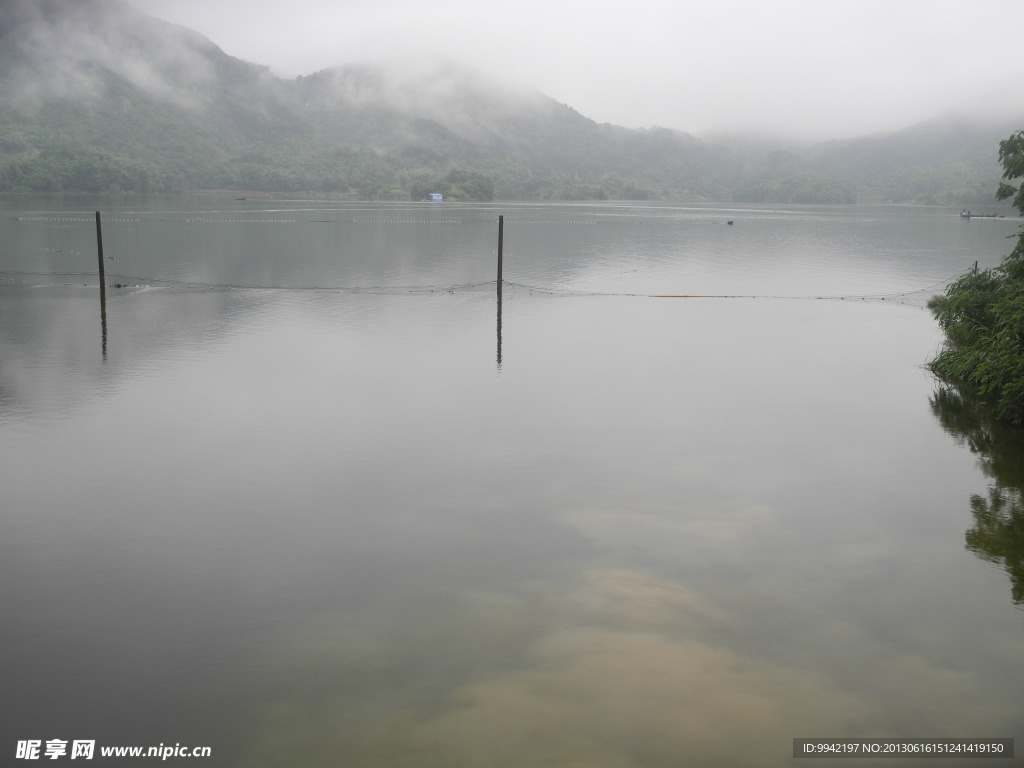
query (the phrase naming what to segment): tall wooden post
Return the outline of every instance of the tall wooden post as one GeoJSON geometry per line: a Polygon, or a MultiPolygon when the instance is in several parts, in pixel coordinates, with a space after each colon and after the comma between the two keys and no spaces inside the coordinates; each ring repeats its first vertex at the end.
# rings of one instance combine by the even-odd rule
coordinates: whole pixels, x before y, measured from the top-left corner
{"type": "Polygon", "coordinates": [[[105,287],[105,273],[101,223],[101,215],[100,211],[96,211],[95,215],[98,259],[98,269],[101,289],[105,287]]]}
{"type": "Polygon", "coordinates": [[[497,293],[500,299],[502,289],[503,275],[502,277],[503,265],[503,215],[500,215],[498,225],[498,239],[497,262],[497,293]]]}
{"type": "Polygon", "coordinates": [[[107,354],[107,325],[105,291],[105,269],[102,239],[101,218],[100,210],[95,212],[98,261],[98,268],[100,288],[101,330],[102,354],[105,361],[107,354]]]}
{"type": "Polygon", "coordinates": [[[498,240],[497,287],[497,365],[500,370],[502,360],[502,291],[503,277],[502,273],[503,269],[503,216],[499,215],[498,240]]]}

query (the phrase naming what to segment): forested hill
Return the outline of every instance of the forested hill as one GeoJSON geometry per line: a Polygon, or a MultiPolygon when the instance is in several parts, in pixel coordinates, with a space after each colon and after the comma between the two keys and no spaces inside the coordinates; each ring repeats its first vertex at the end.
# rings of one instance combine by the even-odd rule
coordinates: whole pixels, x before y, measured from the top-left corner
{"type": "Polygon", "coordinates": [[[682,132],[658,128],[635,130],[598,123],[540,93],[494,80],[451,61],[416,62],[416,66],[372,65],[331,69],[289,81],[275,77],[266,67],[236,59],[196,32],[148,17],[119,0],[3,0],[0,11],[0,191],[117,191],[154,192],[218,188],[282,191],[321,191],[374,199],[417,199],[432,190],[460,199],[703,199],[760,202],[847,202],[870,200],[972,204],[990,202],[999,176],[997,141],[1019,126],[985,126],[947,121],[913,128],[902,134],[800,148],[733,140],[704,141],[682,132]]]}

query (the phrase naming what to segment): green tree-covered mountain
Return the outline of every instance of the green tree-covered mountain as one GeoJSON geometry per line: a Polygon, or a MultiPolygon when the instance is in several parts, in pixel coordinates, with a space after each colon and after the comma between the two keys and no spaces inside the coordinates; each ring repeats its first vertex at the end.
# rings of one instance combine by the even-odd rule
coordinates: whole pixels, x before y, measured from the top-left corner
{"type": "Polygon", "coordinates": [[[931,120],[887,135],[824,143],[814,148],[810,154],[812,163],[819,172],[832,178],[842,178],[858,190],[862,199],[882,201],[910,201],[929,204],[995,204],[995,194],[1002,171],[998,157],[999,142],[1024,124],[1023,114],[1020,122],[979,121],[960,116],[931,120]]]}
{"type": "Polygon", "coordinates": [[[963,204],[990,202],[999,174],[992,136],[1008,132],[952,122],[919,127],[890,136],[796,148],[700,138],[662,128],[634,130],[596,122],[538,92],[502,83],[451,61],[417,62],[415,66],[347,66],[289,80],[276,77],[265,67],[233,58],[198,33],[142,15],[120,0],[5,0],[0,10],[0,191],[171,191],[210,188],[286,191],[314,190],[375,199],[410,199],[435,190],[456,198],[589,199],[704,199],[761,202],[852,202],[860,199],[963,204]]]}

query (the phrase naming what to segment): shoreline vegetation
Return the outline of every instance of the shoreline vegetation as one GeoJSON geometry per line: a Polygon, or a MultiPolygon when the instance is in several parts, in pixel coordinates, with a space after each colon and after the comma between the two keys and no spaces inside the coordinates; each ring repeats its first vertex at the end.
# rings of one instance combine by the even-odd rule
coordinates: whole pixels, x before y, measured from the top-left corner
{"type": "MultiPolygon", "coordinates": [[[[204,188],[200,189],[163,192],[141,192],[133,190],[99,191],[64,190],[56,191],[0,190],[0,196],[9,199],[39,197],[97,199],[191,198],[235,202],[280,201],[299,200],[354,203],[369,202],[391,202],[397,204],[413,203],[438,207],[480,202],[525,205],[593,204],[636,205],[643,207],[650,205],[680,206],[691,205],[727,207],[731,206],[756,208],[780,205],[785,206],[829,209],[834,206],[870,206],[902,208],[936,209],[957,217],[959,206],[945,203],[874,201],[860,201],[856,203],[749,203],[729,199],[709,198],[696,196],[666,199],[656,198],[640,201],[624,198],[609,198],[601,200],[533,199],[498,197],[485,201],[479,201],[445,197],[441,202],[425,198],[421,199],[370,200],[348,193],[314,190],[279,191],[255,189],[204,188]]],[[[999,219],[1005,221],[1012,217],[1011,208],[999,208],[999,219]]]]}
{"type": "MultiPolygon", "coordinates": [[[[1024,227],[1018,232],[1016,245],[997,267],[983,270],[972,269],[950,284],[943,295],[933,297],[927,304],[946,336],[945,345],[928,366],[937,377],[951,387],[977,397],[991,406],[997,419],[1024,428],[1024,227]]],[[[1003,169],[1003,180],[995,195],[1000,200],[1011,199],[1013,207],[1024,217],[1024,184],[1010,184],[1024,177],[1024,129],[999,142],[999,159],[1003,169]]]]}
{"type": "MultiPolygon", "coordinates": [[[[855,168],[854,148],[807,149],[801,152],[739,150],[725,145],[705,144],[695,159],[685,141],[672,140],[662,157],[669,169],[650,162],[645,132],[635,131],[635,160],[622,156],[622,147],[596,146],[586,161],[550,164],[525,157],[495,156],[485,150],[432,158],[428,164],[409,160],[407,153],[434,154],[432,147],[404,148],[393,154],[371,156],[372,152],[309,147],[271,157],[261,151],[234,153],[229,157],[210,157],[220,152],[189,152],[186,160],[165,161],[145,146],[127,154],[67,141],[68,130],[55,137],[29,119],[16,125],[0,126],[0,193],[162,194],[230,191],[239,196],[319,195],[328,199],[407,202],[427,199],[429,193],[443,193],[445,201],[486,202],[495,200],[552,201],[717,202],[747,204],[901,204],[960,207],[990,207],[996,200],[991,191],[998,174],[981,163],[877,168],[878,173],[855,168]],[[609,169],[609,157],[620,152],[619,168],[609,169]],[[23,142],[25,134],[36,134],[31,141],[23,142]]],[[[880,145],[863,151],[879,155],[864,165],[884,164],[888,149],[880,145]]],[[[976,137],[969,137],[960,150],[972,153],[976,137]]]]}

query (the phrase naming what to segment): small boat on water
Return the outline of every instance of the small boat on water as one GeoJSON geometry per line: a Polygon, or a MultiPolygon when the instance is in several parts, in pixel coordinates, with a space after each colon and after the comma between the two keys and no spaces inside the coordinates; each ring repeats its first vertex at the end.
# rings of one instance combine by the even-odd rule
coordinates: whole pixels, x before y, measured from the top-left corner
{"type": "Polygon", "coordinates": [[[1004,218],[1004,216],[995,213],[987,214],[984,213],[980,214],[975,214],[968,210],[965,209],[960,212],[960,217],[969,219],[972,218],[1004,218]]]}

